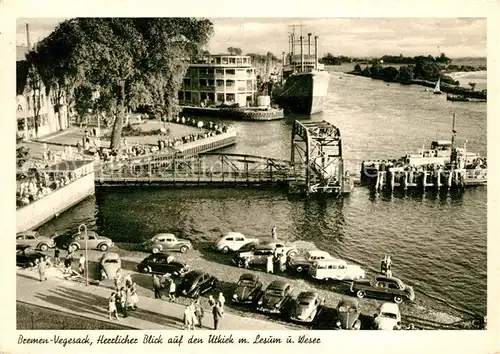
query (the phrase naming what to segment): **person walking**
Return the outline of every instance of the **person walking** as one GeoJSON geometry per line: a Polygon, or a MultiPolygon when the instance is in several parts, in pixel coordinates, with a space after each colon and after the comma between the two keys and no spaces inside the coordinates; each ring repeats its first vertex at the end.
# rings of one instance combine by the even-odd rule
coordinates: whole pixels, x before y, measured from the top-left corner
{"type": "Polygon", "coordinates": [[[119,321],[120,320],[118,316],[116,304],[116,293],[114,292],[113,291],[108,301],[108,316],[110,321],[113,314],[117,320],[119,321]]]}
{"type": "Polygon", "coordinates": [[[273,259],[274,257],[270,255],[270,256],[267,257],[266,268],[266,272],[269,273],[274,273],[274,268],[273,259]]]}
{"type": "Polygon", "coordinates": [[[43,259],[40,259],[38,262],[37,269],[38,267],[38,271],[40,278],[40,282],[42,282],[47,279],[45,275],[46,264],[43,259]]]}
{"type": "Polygon", "coordinates": [[[59,265],[60,261],[60,251],[56,246],[54,253],[54,265],[57,266],[59,265]]]}
{"type": "Polygon", "coordinates": [[[281,252],[279,256],[279,264],[280,270],[281,272],[285,272],[286,268],[287,258],[286,254],[283,252],[281,252]]]}
{"type": "Polygon", "coordinates": [[[215,307],[216,302],[212,295],[209,295],[209,297],[208,302],[210,307],[213,308],[214,305],[215,307]]]}
{"type": "Polygon", "coordinates": [[[387,271],[387,255],[384,255],[384,257],[381,261],[381,268],[380,272],[385,275],[387,271]]]}
{"type": "Polygon", "coordinates": [[[85,258],[82,253],[81,255],[80,253],[79,264],[79,273],[82,275],[84,275],[85,263],[85,258]]]}
{"type": "Polygon", "coordinates": [[[272,238],[275,240],[277,240],[277,228],[275,225],[272,229],[272,238]]]}
{"type": "Polygon", "coordinates": [[[131,287],[130,288],[130,292],[131,300],[132,310],[136,310],[138,306],[138,302],[139,300],[137,292],[136,283],[132,283],[131,287]]]}
{"type": "Polygon", "coordinates": [[[201,305],[201,302],[199,297],[197,297],[194,303],[195,311],[194,309],[195,316],[197,320],[197,326],[200,328],[202,328],[202,322],[204,315],[204,311],[201,305]]]}
{"type": "Polygon", "coordinates": [[[127,306],[128,300],[127,295],[128,295],[126,290],[125,287],[121,287],[120,292],[120,302],[123,315],[124,318],[127,318],[127,306]]]}
{"type": "Polygon", "coordinates": [[[386,263],[386,275],[390,277],[392,276],[392,261],[390,256],[387,256],[386,263]]]}
{"type": "Polygon", "coordinates": [[[191,306],[190,305],[186,305],[185,307],[183,320],[184,324],[184,325],[183,329],[187,329],[189,330],[193,328],[194,328],[193,325],[192,321],[193,319],[191,306]]]}
{"type": "Polygon", "coordinates": [[[220,306],[217,302],[213,307],[212,309],[214,326],[214,330],[217,330],[219,326],[220,321],[223,317],[223,312],[220,306]]]}
{"type": "Polygon", "coordinates": [[[127,287],[131,287],[133,283],[131,276],[131,275],[132,274],[128,273],[124,276],[123,280],[125,281],[125,286],[127,287]]]}
{"type": "Polygon", "coordinates": [[[155,274],[153,274],[153,287],[155,299],[161,299],[162,297],[160,280],[158,276],[155,274]]]}
{"type": "Polygon", "coordinates": [[[71,261],[73,261],[74,254],[74,250],[72,246],[69,246],[67,252],[67,256],[65,257],[71,261]]]}
{"type": "Polygon", "coordinates": [[[218,299],[218,303],[222,311],[224,310],[224,306],[226,301],[224,296],[222,292],[219,292],[218,299]]]}
{"type": "Polygon", "coordinates": [[[174,280],[171,278],[170,277],[169,288],[169,298],[171,301],[175,301],[176,284],[174,280]]]}

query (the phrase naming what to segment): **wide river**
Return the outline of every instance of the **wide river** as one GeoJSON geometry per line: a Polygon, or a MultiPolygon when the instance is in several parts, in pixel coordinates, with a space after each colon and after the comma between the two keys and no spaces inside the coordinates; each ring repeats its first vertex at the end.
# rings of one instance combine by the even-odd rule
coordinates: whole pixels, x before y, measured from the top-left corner
{"type": "MultiPolygon", "coordinates": [[[[483,187],[466,190],[463,194],[443,195],[430,194],[411,196],[375,196],[363,187],[357,186],[349,197],[343,199],[303,200],[291,199],[282,191],[222,189],[200,189],[172,190],[149,189],[101,191],[40,228],[47,233],[75,230],[82,221],[117,242],[140,242],[158,232],[171,232],[200,244],[213,241],[224,231],[238,231],[250,236],[268,235],[275,224],[280,238],[292,241],[308,241],[338,257],[360,265],[370,273],[376,272],[384,253],[393,257],[393,273],[415,288],[419,306],[435,308],[448,308],[484,316],[487,304],[487,189],[483,187]]],[[[358,175],[361,161],[367,159],[396,158],[415,151],[433,140],[450,139],[453,112],[456,116],[457,143],[461,144],[468,139],[467,149],[487,156],[487,116],[485,103],[448,102],[445,95],[434,95],[420,86],[402,86],[332,71],[327,109],[312,120],[326,120],[339,127],[342,135],[344,156],[349,170],[358,175]]],[[[270,122],[236,122],[239,143],[226,151],[282,158],[290,158],[291,118],[270,122]]]]}

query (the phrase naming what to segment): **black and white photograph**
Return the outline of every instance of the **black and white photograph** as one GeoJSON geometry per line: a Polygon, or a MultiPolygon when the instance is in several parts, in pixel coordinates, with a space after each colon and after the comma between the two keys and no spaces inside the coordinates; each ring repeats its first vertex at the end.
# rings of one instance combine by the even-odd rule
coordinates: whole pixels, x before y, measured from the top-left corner
{"type": "Polygon", "coordinates": [[[15,234],[15,327],[17,344],[30,343],[30,333],[49,330],[64,336],[72,331],[119,331],[93,344],[124,343],[136,335],[141,344],[165,343],[164,331],[179,331],[168,336],[170,345],[202,334],[206,343],[229,343],[242,331],[259,331],[247,337],[251,344],[283,344],[289,334],[295,342],[313,345],[322,336],[337,336],[342,331],[385,333],[389,331],[487,331],[489,318],[488,217],[488,22],[486,17],[335,17],[265,17],[256,17],[84,17],[17,17],[15,21],[16,191],[15,234]]]}

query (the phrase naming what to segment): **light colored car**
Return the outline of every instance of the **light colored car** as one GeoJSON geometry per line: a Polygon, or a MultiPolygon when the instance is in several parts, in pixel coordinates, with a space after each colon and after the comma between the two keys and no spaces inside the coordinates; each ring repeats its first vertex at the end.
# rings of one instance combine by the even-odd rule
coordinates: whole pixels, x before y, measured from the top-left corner
{"type": "Polygon", "coordinates": [[[381,330],[393,330],[398,324],[401,320],[401,316],[398,304],[392,303],[383,303],[380,308],[378,315],[375,319],[374,324],[375,322],[376,329],[381,330]]]}
{"type": "Polygon", "coordinates": [[[283,241],[276,239],[265,237],[264,238],[260,238],[260,244],[262,245],[266,245],[273,248],[273,249],[278,250],[282,253],[283,253],[288,257],[294,257],[298,255],[299,253],[298,249],[296,247],[288,245],[283,241]]]}
{"type": "MultiPolygon", "coordinates": [[[[106,252],[109,248],[113,246],[114,244],[111,239],[103,236],[99,236],[96,232],[92,231],[87,232],[88,237],[87,244],[87,249],[98,249],[102,251],[102,252],[106,252]]],[[[86,242],[85,239],[85,232],[80,232],[73,235],[70,241],[69,246],[75,250],[85,249],[86,242]]]]}
{"type": "Polygon", "coordinates": [[[121,260],[118,254],[114,252],[105,252],[100,259],[101,279],[107,278],[110,279],[114,279],[118,273],[121,269],[121,260]]]}
{"type": "Polygon", "coordinates": [[[180,251],[182,254],[193,248],[192,244],[189,240],[177,238],[174,234],[168,233],[161,233],[154,236],[143,244],[145,250],[150,252],[155,253],[170,251],[180,251]]]}
{"type": "Polygon", "coordinates": [[[316,261],[328,259],[334,259],[328,252],[317,250],[311,250],[306,252],[302,255],[297,255],[288,259],[288,266],[294,269],[298,272],[307,271],[314,262],[316,261]]]}
{"type": "Polygon", "coordinates": [[[308,323],[313,322],[316,317],[321,309],[321,307],[324,303],[324,299],[320,298],[320,296],[315,292],[306,291],[299,294],[296,300],[293,308],[290,315],[290,320],[299,322],[308,323]]]}
{"type": "Polygon", "coordinates": [[[31,248],[40,250],[44,252],[51,248],[55,247],[55,243],[54,239],[49,237],[40,235],[37,231],[26,231],[25,232],[21,232],[16,235],[16,246],[30,246],[31,248]]]}
{"type": "Polygon", "coordinates": [[[365,271],[357,265],[348,265],[344,260],[332,258],[332,259],[321,260],[315,261],[309,269],[309,274],[314,278],[318,280],[348,280],[361,279],[365,277],[365,271]]]}
{"type": "Polygon", "coordinates": [[[215,245],[215,249],[224,253],[227,253],[231,251],[237,251],[243,246],[250,243],[254,242],[258,242],[258,240],[254,238],[249,238],[238,232],[228,232],[222,236],[218,239],[215,245]]]}

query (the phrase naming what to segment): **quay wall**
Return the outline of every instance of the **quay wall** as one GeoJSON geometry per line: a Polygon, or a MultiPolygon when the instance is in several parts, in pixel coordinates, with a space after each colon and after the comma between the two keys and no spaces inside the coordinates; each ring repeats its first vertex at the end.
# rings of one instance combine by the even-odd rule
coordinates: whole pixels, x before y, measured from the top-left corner
{"type": "Polygon", "coordinates": [[[49,220],[57,216],[66,210],[77,204],[89,196],[94,194],[95,190],[94,179],[94,171],[77,179],[71,183],[27,205],[17,209],[16,216],[16,233],[33,229],[40,226],[49,220]]]}

